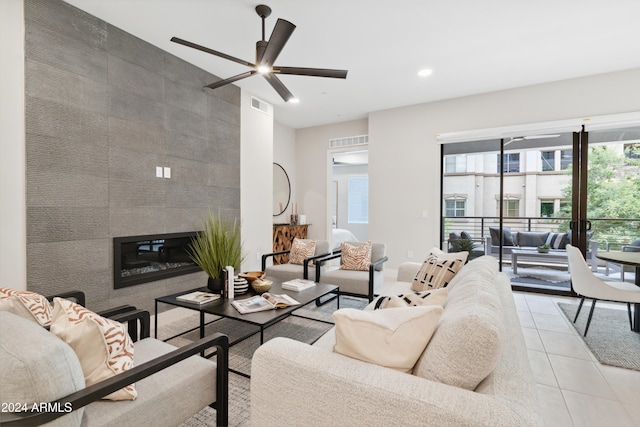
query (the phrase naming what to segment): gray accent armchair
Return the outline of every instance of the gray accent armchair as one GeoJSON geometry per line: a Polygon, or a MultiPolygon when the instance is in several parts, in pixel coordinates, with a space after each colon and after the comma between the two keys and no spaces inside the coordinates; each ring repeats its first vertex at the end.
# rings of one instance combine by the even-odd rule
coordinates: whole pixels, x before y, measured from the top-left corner
{"type": "MultiPolygon", "coordinates": [[[[361,271],[337,269],[329,271],[321,272],[321,266],[331,260],[341,258],[342,265],[342,256],[341,251],[315,261],[316,265],[316,282],[338,285],[340,288],[339,294],[367,298],[371,302],[375,296],[375,289],[379,287],[383,282],[383,265],[389,259],[386,255],[386,245],[379,243],[372,243],[371,258],[371,263],[368,271],[361,271]]],[[[362,242],[345,242],[354,245],[362,244],[362,242]]]]}
{"type": "Polygon", "coordinates": [[[149,313],[129,306],[116,309],[111,319],[129,324],[136,323],[136,328],[129,327],[129,331],[140,330],[140,336],[131,337],[134,342],[134,368],[87,387],[78,357],[70,346],[46,329],[31,321],[9,312],[0,311],[0,377],[2,402],[25,402],[30,410],[0,413],[0,425],[7,426],[41,425],[58,426],[165,425],[177,425],[194,415],[208,405],[217,411],[216,425],[228,425],[228,336],[221,334],[214,334],[179,348],[149,337],[149,313]],[[100,399],[132,383],[136,384],[138,396],[134,401],[109,401],[100,399]],[[200,357],[199,353],[210,347],[216,347],[216,362],[200,357]],[[39,404],[34,411],[33,403],[39,404]]]}
{"type": "MultiPolygon", "coordinates": [[[[296,279],[307,279],[316,277],[316,268],[323,268],[315,265],[314,261],[318,259],[323,258],[331,254],[329,242],[324,240],[316,240],[315,252],[313,257],[305,259],[302,265],[289,263],[267,266],[267,262],[268,258],[272,258],[277,255],[288,254],[290,250],[266,254],[262,255],[262,269],[268,278],[275,278],[284,281],[296,279]]],[[[306,238],[304,241],[308,241],[306,238]]]]}

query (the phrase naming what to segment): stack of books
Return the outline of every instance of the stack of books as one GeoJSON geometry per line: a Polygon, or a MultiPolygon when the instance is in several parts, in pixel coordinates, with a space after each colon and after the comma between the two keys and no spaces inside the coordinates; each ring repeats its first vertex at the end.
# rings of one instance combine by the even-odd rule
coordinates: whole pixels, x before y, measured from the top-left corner
{"type": "Polygon", "coordinates": [[[220,294],[216,294],[205,292],[197,291],[186,294],[182,295],[176,297],[176,300],[189,303],[197,304],[201,305],[209,303],[213,301],[219,300],[222,296],[220,294]]]}
{"type": "Polygon", "coordinates": [[[290,290],[298,292],[315,286],[315,282],[313,280],[295,279],[282,283],[282,289],[290,290]]]}

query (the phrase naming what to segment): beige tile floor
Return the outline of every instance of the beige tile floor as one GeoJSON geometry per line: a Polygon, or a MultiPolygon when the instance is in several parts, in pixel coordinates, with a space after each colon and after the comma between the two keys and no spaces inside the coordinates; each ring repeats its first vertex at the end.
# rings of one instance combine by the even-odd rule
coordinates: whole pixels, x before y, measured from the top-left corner
{"type": "MultiPolygon", "coordinates": [[[[531,366],[538,390],[538,395],[546,426],[621,426],[640,426],[640,372],[602,365],[596,359],[559,309],[556,302],[578,303],[578,299],[552,296],[517,291],[514,295],[529,354],[531,366]]],[[[611,303],[607,307],[626,310],[626,305],[611,303]]]]}
{"type": "MultiPolygon", "coordinates": [[[[531,366],[538,390],[538,396],[546,426],[578,427],[585,426],[594,427],[613,426],[620,427],[633,426],[640,427],[640,372],[602,365],[596,359],[570,324],[560,311],[556,303],[561,302],[578,303],[578,299],[515,291],[514,296],[529,355],[531,366]]],[[[159,315],[159,327],[187,316],[192,311],[183,309],[173,309],[159,315]]],[[[625,310],[627,305],[600,302],[600,306],[625,310]]]]}

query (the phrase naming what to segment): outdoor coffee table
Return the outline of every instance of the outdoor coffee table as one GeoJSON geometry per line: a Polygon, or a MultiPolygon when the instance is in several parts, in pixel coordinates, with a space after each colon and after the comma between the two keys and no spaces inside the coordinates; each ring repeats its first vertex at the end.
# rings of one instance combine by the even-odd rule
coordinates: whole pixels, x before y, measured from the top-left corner
{"type": "Polygon", "coordinates": [[[538,259],[556,261],[560,261],[568,264],[568,258],[566,252],[553,252],[541,253],[536,250],[513,249],[511,254],[512,262],[512,269],[514,274],[517,274],[518,261],[518,257],[533,259],[538,259]]]}
{"type": "MultiPolygon", "coordinates": [[[[176,300],[178,296],[196,291],[208,292],[208,288],[194,289],[160,297],[155,299],[155,335],[157,339],[158,323],[158,304],[162,303],[198,311],[200,315],[199,331],[202,339],[205,334],[205,315],[210,314],[220,317],[210,323],[226,318],[258,326],[259,330],[244,335],[229,343],[230,347],[260,332],[260,345],[264,344],[264,330],[269,327],[292,315],[299,309],[313,302],[317,299],[332,293],[338,295],[337,302],[339,309],[339,286],[317,283],[314,287],[298,292],[283,289],[280,281],[274,280],[269,292],[275,294],[287,294],[300,303],[299,305],[251,313],[242,314],[231,304],[231,300],[223,299],[200,305],[176,300]]],[[[250,291],[244,295],[240,295],[234,300],[239,300],[255,296],[254,292],[250,291]]],[[[296,314],[297,317],[302,317],[321,322],[330,323],[323,320],[310,318],[296,314]]],[[[191,330],[166,339],[171,339],[195,329],[191,330]]]]}

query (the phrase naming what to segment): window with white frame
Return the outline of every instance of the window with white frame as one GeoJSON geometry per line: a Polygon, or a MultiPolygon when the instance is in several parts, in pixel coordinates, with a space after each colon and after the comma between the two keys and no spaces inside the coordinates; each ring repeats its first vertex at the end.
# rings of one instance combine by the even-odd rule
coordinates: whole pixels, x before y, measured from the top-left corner
{"type": "Polygon", "coordinates": [[[541,154],[542,171],[554,171],[555,169],[555,151],[542,151],[541,154]]]}
{"type": "Polygon", "coordinates": [[[467,155],[449,155],[445,157],[445,173],[463,173],[467,172],[467,155]]]}
{"type": "MultiPolygon", "coordinates": [[[[515,199],[509,199],[507,200],[503,200],[503,213],[504,217],[519,217],[519,200],[515,199]]],[[[499,215],[500,205],[500,201],[497,201],[497,207],[496,211],[498,217],[499,215]]]]}
{"type": "MultiPolygon", "coordinates": [[[[508,153],[503,155],[503,163],[502,165],[504,173],[515,173],[520,172],[520,153],[508,153]]],[[[500,172],[499,159],[500,161],[500,156],[498,153],[498,173],[500,172]]]]}
{"type": "Polygon", "coordinates": [[[445,201],[445,217],[462,217],[466,216],[466,199],[449,199],[445,201]]]}
{"type": "Polygon", "coordinates": [[[363,224],[368,223],[368,176],[352,176],[348,178],[348,210],[347,214],[348,218],[348,223],[363,224]]]}

